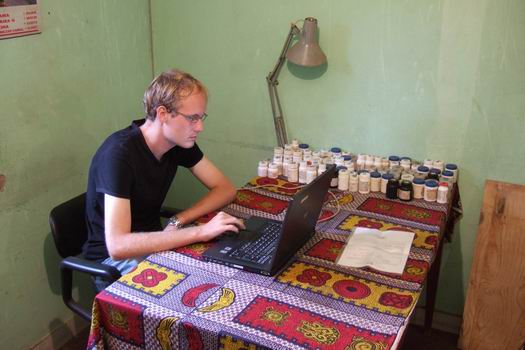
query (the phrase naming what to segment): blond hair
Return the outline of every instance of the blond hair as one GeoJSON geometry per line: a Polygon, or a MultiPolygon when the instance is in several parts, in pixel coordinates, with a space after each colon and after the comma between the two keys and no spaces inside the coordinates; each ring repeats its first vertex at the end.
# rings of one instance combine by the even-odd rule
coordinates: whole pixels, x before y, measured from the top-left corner
{"type": "Polygon", "coordinates": [[[176,110],[184,99],[195,93],[203,93],[207,99],[207,89],[200,81],[196,79],[190,74],[177,69],[171,69],[162,73],[151,82],[144,94],[143,103],[147,119],[154,120],[156,116],[156,109],[162,105],[169,111],[176,110]]]}

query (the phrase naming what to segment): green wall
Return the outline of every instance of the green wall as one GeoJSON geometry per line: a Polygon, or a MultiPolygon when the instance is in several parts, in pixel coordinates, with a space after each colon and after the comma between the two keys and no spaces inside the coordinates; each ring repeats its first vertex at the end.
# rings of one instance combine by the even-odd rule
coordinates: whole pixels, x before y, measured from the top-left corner
{"type": "MultiPolygon", "coordinates": [[[[41,0],[42,34],[0,41],[0,174],[5,174],[7,178],[5,189],[0,196],[0,349],[26,349],[62,326],[73,315],[63,305],[60,295],[58,271],[59,259],[50,236],[48,213],[53,206],[85,190],[86,174],[91,156],[102,140],[111,132],[126,125],[133,118],[142,115],[141,96],[151,77],[151,52],[149,10],[148,2],[143,0],[126,1],[126,7],[119,1],[76,1],[41,0]]],[[[56,345],[62,339],[53,339],[56,345]]]]}
{"type": "MultiPolygon", "coordinates": [[[[199,143],[205,151],[239,186],[256,173],[257,160],[270,157],[275,140],[272,118],[265,77],[274,65],[288,31],[290,22],[310,16],[318,18],[320,30],[320,43],[329,60],[327,67],[310,70],[287,64],[282,70],[279,89],[289,135],[309,143],[317,149],[336,145],[350,151],[383,155],[398,154],[421,160],[428,157],[460,165],[460,185],[465,215],[456,230],[453,242],[445,246],[438,297],[437,309],[454,314],[462,313],[480,210],[484,182],[487,178],[524,184],[525,178],[522,168],[525,152],[523,137],[525,133],[525,2],[505,0],[354,1],[344,0],[296,0],[284,1],[226,0],[222,1],[156,1],[152,3],[154,63],[156,73],[174,65],[199,77],[210,88],[209,117],[199,143]]],[[[182,174],[170,194],[171,201],[180,206],[189,205],[203,189],[186,174],[182,174]]]]}

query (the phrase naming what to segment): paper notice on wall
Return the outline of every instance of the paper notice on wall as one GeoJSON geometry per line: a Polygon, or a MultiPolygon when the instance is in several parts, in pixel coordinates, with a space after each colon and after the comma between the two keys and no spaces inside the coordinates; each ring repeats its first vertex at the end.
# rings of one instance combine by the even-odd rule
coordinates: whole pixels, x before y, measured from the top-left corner
{"type": "Polygon", "coordinates": [[[0,39],[3,39],[40,33],[40,18],[38,0],[0,0],[0,39]]]}

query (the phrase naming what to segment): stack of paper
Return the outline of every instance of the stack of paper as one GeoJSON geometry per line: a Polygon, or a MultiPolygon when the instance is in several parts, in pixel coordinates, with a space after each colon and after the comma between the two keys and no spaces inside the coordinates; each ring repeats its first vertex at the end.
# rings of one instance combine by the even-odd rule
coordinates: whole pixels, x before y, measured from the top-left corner
{"type": "Polygon", "coordinates": [[[338,264],[353,267],[361,267],[368,266],[374,269],[381,271],[398,274],[402,274],[407,260],[414,236],[414,232],[398,231],[383,231],[361,227],[357,227],[350,236],[342,252],[337,261],[338,264]]]}

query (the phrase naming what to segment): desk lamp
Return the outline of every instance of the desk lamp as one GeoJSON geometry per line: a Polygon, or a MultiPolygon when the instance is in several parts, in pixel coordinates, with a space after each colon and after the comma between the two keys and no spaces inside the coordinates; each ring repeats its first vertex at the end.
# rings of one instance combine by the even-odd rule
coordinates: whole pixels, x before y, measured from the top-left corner
{"type": "Polygon", "coordinates": [[[286,58],[291,62],[299,66],[312,67],[318,66],[327,62],[326,56],[322,51],[318,43],[317,36],[317,19],[310,17],[305,18],[302,30],[299,30],[295,23],[292,23],[282,51],[274,68],[266,78],[268,85],[271,104],[275,127],[278,145],[282,147],[287,143],[287,137],[281,105],[277,92],[278,76],[286,58]],[[291,43],[295,35],[299,36],[298,42],[290,48],[291,43]]]}

